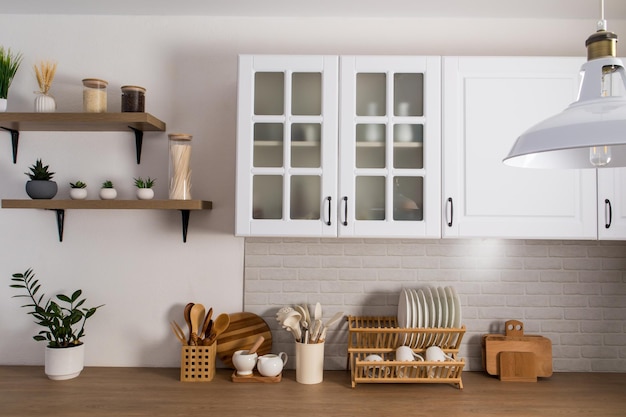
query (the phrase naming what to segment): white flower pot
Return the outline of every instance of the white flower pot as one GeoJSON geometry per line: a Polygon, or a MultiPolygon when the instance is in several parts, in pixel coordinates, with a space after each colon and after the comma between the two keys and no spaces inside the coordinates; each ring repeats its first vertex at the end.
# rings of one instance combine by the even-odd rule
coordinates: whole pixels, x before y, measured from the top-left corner
{"type": "Polygon", "coordinates": [[[77,377],[83,369],[84,365],[84,344],[67,348],[51,348],[46,346],[45,351],[45,373],[49,379],[56,380],[65,380],[77,377]]]}
{"type": "Polygon", "coordinates": [[[70,198],[74,200],[81,200],[86,198],[87,196],[87,189],[85,188],[71,188],[70,191],[70,198]]]}
{"type": "Polygon", "coordinates": [[[56,104],[55,99],[51,96],[43,93],[39,93],[36,97],[34,103],[34,112],[55,112],[56,108],[56,104]]]}
{"type": "Polygon", "coordinates": [[[117,196],[117,191],[113,188],[101,188],[99,194],[100,198],[104,200],[111,200],[116,198],[117,196]]]}
{"type": "Polygon", "coordinates": [[[137,188],[137,192],[136,194],[138,199],[143,200],[149,200],[154,198],[154,190],[150,188],[137,188]]]}
{"type": "Polygon", "coordinates": [[[0,112],[6,112],[7,108],[7,99],[3,98],[0,98],[0,112]]]}

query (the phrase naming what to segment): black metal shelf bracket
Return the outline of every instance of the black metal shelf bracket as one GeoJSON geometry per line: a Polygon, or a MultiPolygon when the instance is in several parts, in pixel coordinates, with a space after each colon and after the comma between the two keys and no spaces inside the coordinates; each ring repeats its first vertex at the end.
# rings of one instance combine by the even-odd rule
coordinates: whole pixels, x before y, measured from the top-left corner
{"type": "Polygon", "coordinates": [[[190,210],[188,210],[182,209],[184,210],[180,210],[182,215],[182,224],[183,242],[186,243],[187,239],[187,233],[189,222],[190,214],[190,210]]]}
{"type": "Polygon", "coordinates": [[[65,210],[63,209],[53,209],[56,213],[57,231],[58,229],[59,242],[62,242],[63,240],[64,221],[65,215],[65,210]]]}
{"type": "Polygon", "coordinates": [[[11,133],[12,151],[13,162],[15,165],[17,160],[17,156],[19,137],[19,131],[17,130],[4,127],[0,127],[3,129],[11,133]]]}
{"type": "Polygon", "coordinates": [[[141,160],[141,156],[143,139],[143,131],[129,126],[129,127],[135,134],[136,156],[137,164],[140,164],[141,160]]]}

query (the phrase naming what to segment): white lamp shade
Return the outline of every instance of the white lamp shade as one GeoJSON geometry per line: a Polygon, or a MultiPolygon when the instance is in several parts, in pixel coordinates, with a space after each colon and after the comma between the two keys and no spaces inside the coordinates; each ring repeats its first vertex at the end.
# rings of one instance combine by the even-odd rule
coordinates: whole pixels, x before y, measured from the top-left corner
{"type": "Polygon", "coordinates": [[[583,66],[583,80],[579,100],[572,104],[561,113],[535,125],[520,136],[513,146],[509,154],[504,160],[507,165],[531,168],[568,168],[572,169],[597,168],[590,161],[590,148],[609,146],[611,151],[611,161],[604,167],[626,167],[626,96],[601,97],[601,83],[602,67],[609,65],[619,67],[620,76],[625,88],[621,91],[626,91],[626,85],[623,66],[620,59],[604,58],[587,62],[583,66]]]}

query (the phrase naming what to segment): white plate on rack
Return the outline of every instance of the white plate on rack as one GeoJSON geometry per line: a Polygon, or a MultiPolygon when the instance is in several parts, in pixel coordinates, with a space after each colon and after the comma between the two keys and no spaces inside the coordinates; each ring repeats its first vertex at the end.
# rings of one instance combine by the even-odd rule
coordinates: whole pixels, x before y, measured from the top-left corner
{"type": "MultiPolygon", "coordinates": [[[[429,327],[429,307],[426,296],[423,289],[419,289],[417,293],[418,293],[418,298],[420,303],[422,318],[420,327],[424,328],[425,327],[429,327]]],[[[426,338],[423,333],[419,338],[418,343],[418,347],[423,347],[426,338]]]]}
{"type": "Polygon", "coordinates": [[[462,320],[460,299],[454,287],[450,287],[451,292],[452,292],[454,308],[455,310],[454,321],[453,319],[452,327],[456,328],[460,328],[462,320]]]}
{"type": "Polygon", "coordinates": [[[447,296],[446,295],[443,287],[438,287],[437,290],[438,292],[441,305],[442,314],[441,315],[440,325],[437,327],[447,327],[448,321],[448,316],[449,312],[447,300],[447,296]]]}
{"type": "Polygon", "coordinates": [[[453,325],[455,318],[456,311],[455,310],[454,302],[454,298],[450,287],[445,287],[445,290],[448,307],[449,313],[448,322],[446,327],[453,327],[453,325]]]}
{"type": "MultiPolygon", "coordinates": [[[[418,327],[419,315],[419,304],[415,290],[411,289],[408,290],[411,300],[411,328],[415,328],[418,327]]],[[[415,342],[416,337],[415,333],[410,335],[408,345],[412,346],[415,342]]]]}
{"type": "Polygon", "coordinates": [[[434,303],[435,314],[434,319],[431,324],[432,324],[432,327],[440,327],[441,323],[441,317],[442,313],[441,308],[441,303],[437,289],[435,287],[431,287],[431,292],[433,297],[434,303]]]}
{"type": "Polygon", "coordinates": [[[411,321],[410,313],[412,309],[410,298],[408,293],[406,289],[402,289],[400,293],[398,305],[398,315],[397,313],[398,327],[401,328],[406,328],[410,327],[410,319],[411,321]]]}

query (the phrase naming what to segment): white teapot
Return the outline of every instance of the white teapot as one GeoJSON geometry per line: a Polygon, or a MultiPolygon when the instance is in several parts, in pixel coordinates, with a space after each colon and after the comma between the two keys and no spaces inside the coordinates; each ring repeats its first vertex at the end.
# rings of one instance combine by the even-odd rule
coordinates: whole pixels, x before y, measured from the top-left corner
{"type": "Polygon", "coordinates": [[[267,354],[259,357],[257,361],[257,368],[259,372],[262,376],[271,377],[278,376],[282,371],[287,362],[288,358],[287,354],[285,352],[281,352],[278,354],[267,354]]]}

